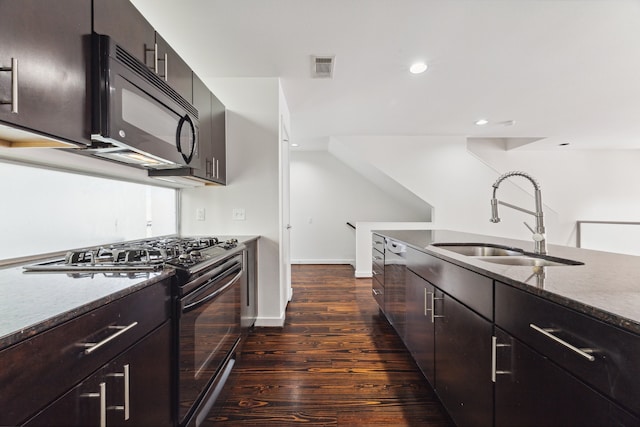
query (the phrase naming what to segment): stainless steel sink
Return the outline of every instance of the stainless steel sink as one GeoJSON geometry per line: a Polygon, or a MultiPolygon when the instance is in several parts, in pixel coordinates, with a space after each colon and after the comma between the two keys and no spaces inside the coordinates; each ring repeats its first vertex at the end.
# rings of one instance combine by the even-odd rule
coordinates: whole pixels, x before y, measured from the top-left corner
{"type": "Polygon", "coordinates": [[[581,262],[571,260],[556,258],[551,259],[545,258],[522,255],[520,256],[492,257],[474,257],[477,259],[483,261],[497,264],[519,266],[560,266],[583,265],[583,263],[581,262]]]}
{"type": "Polygon", "coordinates": [[[475,243],[471,244],[467,243],[435,243],[433,246],[475,259],[486,262],[505,265],[518,266],[568,266],[583,265],[584,263],[578,261],[548,256],[528,253],[520,249],[504,246],[492,244],[475,243]]]}
{"type": "Polygon", "coordinates": [[[462,255],[476,257],[510,256],[523,256],[523,251],[517,249],[504,246],[489,244],[453,244],[443,243],[441,244],[437,243],[432,246],[434,246],[457,253],[462,255]]]}

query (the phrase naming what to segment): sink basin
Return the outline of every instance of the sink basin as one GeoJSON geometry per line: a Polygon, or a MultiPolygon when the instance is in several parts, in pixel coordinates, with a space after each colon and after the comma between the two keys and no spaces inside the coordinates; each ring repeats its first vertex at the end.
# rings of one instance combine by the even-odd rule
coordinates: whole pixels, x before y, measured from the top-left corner
{"type": "Polygon", "coordinates": [[[584,263],[567,259],[528,253],[520,249],[493,244],[473,243],[435,243],[433,246],[453,252],[462,255],[486,262],[505,265],[520,266],[568,266],[583,265],[584,263]]]}
{"type": "Polygon", "coordinates": [[[483,261],[497,264],[519,266],[560,266],[583,265],[583,263],[581,262],[571,260],[556,258],[548,259],[550,258],[537,257],[522,255],[520,256],[490,257],[474,257],[477,259],[483,261]]]}
{"type": "Polygon", "coordinates": [[[432,246],[434,246],[457,253],[462,255],[476,257],[511,256],[523,256],[523,251],[517,249],[504,246],[489,244],[459,244],[437,243],[432,246]]]}

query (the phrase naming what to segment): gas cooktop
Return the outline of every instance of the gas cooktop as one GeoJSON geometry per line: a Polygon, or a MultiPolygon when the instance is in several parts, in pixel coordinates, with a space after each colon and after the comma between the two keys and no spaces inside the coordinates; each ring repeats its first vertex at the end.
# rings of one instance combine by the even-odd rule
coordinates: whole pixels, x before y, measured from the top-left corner
{"type": "Polygon", "coordinates": [[[138,272],[160,271],[166,266],[177,268],[190,268],[207,259],[220,255],[237,246],[237,239],[222,241],[215,237],[171,237],[167,238],[149,239],[137,241],[120,243],[85,249],[70,251],[61,259],[56,259],[23,267],[28,272],[71,272],[75,273],[88,272],[105,272],[115,274],[123,273],[128,274],[138,272]]]}

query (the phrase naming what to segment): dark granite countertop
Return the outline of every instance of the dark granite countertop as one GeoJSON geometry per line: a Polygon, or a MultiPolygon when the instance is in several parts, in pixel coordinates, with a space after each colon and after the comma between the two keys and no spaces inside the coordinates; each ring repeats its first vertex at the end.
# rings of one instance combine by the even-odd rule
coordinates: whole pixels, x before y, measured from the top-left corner
{"type": "MultiPolygon", "coordinates": [[[[123,273],[119,275],[106,273],[81,274],[25,272],[22,263],[5,268],[0,268],[0,350],[22,340],[56,326],[64,322],[119,298],[174,275],[173,269],[156,272],[137,273],[130,275],[123,273]]],[[[222,241],[236,237],[241,245],[257,239],[260,236],[219,236],[222,241]]],[[[29,263],[41,262],[52,257],[38,259],[31,259],[29,263]]]]}
{"type": "Polygon", "coordinates": [[[581,262],[585,265],[538,267],[495,264],[462,255],[431,245],[435,243],[490,243],[522,249],[528,252],[533,252],[533,242],[444,230],[375,231],[375,232],[405,243],[414,248],[473,271],[592,316],[605,322],[640,335],[640,257],[555,245],[547,245],[548,255],[581,262]]]}

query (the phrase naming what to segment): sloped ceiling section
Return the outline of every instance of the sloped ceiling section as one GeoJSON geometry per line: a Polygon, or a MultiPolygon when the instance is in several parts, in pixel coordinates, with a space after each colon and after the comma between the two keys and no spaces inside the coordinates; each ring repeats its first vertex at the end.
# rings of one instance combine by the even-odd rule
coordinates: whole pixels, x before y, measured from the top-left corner
{"type": "Polygon", "coordinates": [[[397,200],[399,205],[405,209],[409,209],[424,216],[424,221],[431,221],[433,206],[428,203],[399,183],[369,163],[362,160],[360,156],[353,152],[338,140],[331,137],[328,144],[328,152],[368,180],[391,197],[397,200]]]}

